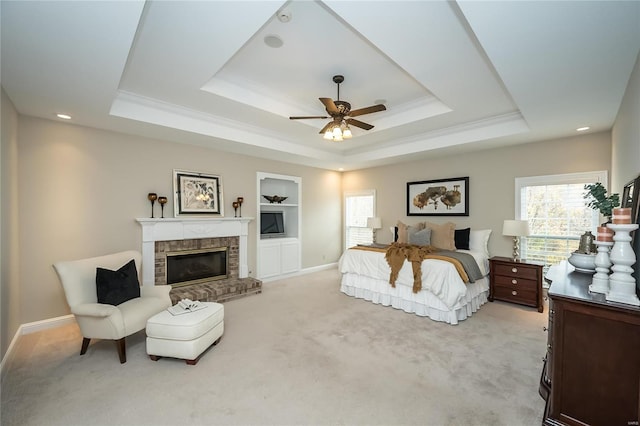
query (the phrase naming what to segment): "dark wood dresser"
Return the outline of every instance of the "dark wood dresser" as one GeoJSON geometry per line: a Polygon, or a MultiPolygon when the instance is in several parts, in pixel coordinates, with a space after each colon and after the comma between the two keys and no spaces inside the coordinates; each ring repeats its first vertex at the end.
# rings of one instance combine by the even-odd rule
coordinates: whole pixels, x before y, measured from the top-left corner
{"type": "Polygon", "coordinates": [[[549,339],[540,382],[540,393],[546,401],[543,425],[560,425],[623,426],[638,425],[640,420],[640,308],[630,305],[607,302],[604,295],[588,292],[593,275],[576,272],[570,272],[572,268],[565,262],[550,268],[546,278],[552,283],[549,289],[549,339]]]}
{"type": "Polygon", "coordinates": [[[495,256],[490,259],[490,288],[489,301],[500,300],[529,306],[537,308],[539,312],[543,312],[543,298],[542,293],[543,265],[523,260],[515,261],[511,258],[495,256]]]}

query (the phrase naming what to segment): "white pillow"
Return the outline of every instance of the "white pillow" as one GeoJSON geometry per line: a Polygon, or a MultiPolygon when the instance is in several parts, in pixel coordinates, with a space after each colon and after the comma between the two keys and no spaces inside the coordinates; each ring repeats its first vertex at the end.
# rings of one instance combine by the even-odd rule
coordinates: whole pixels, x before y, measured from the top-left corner
{"type": "Polygon", "coordinates": [[[491,229],[485,229],[483,230],[471,230],[469,240],[469,247],[470,251],[474,251],[484,253],[489,258],[488,241],[492,231],[491,229]]]}

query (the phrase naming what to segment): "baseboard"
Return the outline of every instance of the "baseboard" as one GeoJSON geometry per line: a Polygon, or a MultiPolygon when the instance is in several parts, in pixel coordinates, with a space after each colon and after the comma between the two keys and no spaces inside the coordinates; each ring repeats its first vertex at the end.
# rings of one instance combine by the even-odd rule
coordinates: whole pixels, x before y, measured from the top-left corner
{"type": "Polygon", "coordinates": [[[21,324],[14,335],[8,348],[0,363],[0,376],[2,381],[4,381],[6,367],[10,362],[13,359],[14,349],[20,337],[20,336],[29,334],[48,329],[56,328],[76,321],[72,313],[68,315],[33,322],[21,324]]]}
{"type": "Polygon", "coordinates": [[[327,264],[303,269],[301,272],[303,273],[301,274],[307,274],[316,272],[324,270],[335,269],[336,269],[338,265],[337,261],[333,263],[327,264]]]}
{"type": "Polygon", "coordinates": [[[286,274],[265,278],[259,279],[264,283],[266,283],[288,278],[304,275],[324,270],[333,269],[337,268],[337,262],[333,263],[306,268],[300,270],[292,273],[286,274]]]}

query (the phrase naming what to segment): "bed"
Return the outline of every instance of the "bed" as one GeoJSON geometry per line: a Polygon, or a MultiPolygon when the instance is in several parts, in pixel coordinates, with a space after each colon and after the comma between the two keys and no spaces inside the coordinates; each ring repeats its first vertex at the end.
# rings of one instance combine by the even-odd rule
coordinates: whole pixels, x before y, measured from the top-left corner
{"type": "Polygon", "coordinates": [[[414,280],[412,263],[405,260],[398,272],[395,288],[390,283],[391,269],[385,258],[385,252],[380,245],[371,250],[364,247],[354,247],[345,251],[339,261],[339,269],[342,276],[340,289],[344,294],[401,310],[438,321],[454,325],[470,316],[480,308],[487,300],[489,289],[489,266],[487,244],[491,230],[470,231],[469,248],[454,251],[468,254],[475,260],[482,277],[473,282],[465,283],[455,265],[448,261],[437,259],[425,259],[421,261],[421,281],[422,287],[417,293],[413,292],[414,280]]]}

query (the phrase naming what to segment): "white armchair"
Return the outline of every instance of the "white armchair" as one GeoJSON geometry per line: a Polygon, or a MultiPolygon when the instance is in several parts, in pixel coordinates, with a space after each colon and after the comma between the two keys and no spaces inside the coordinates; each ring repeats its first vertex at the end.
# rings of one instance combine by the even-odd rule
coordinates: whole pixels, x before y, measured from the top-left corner
{"type": "Polygon", "coordinates": [[[172,305],[168,294],[172,287],[168,285],[162,286],[145,285],[140,287],[140,296],[127,301],[116,306],[97,302],[96,271],[97,267],[113,270],[117,270],[133,259],[139,274],[141,261],[141,254],[136,251],[125,251],[108,255],[72,261],[64,261],[58,262],[53,265],[61,281],[70,308],[75,317],[83,336],[81,355],[85,355],[91,339],[108,339],[116,341],[120,362],[126,363],[126,354],[125,337],[144,329],[149,318],[172,305]]]}

